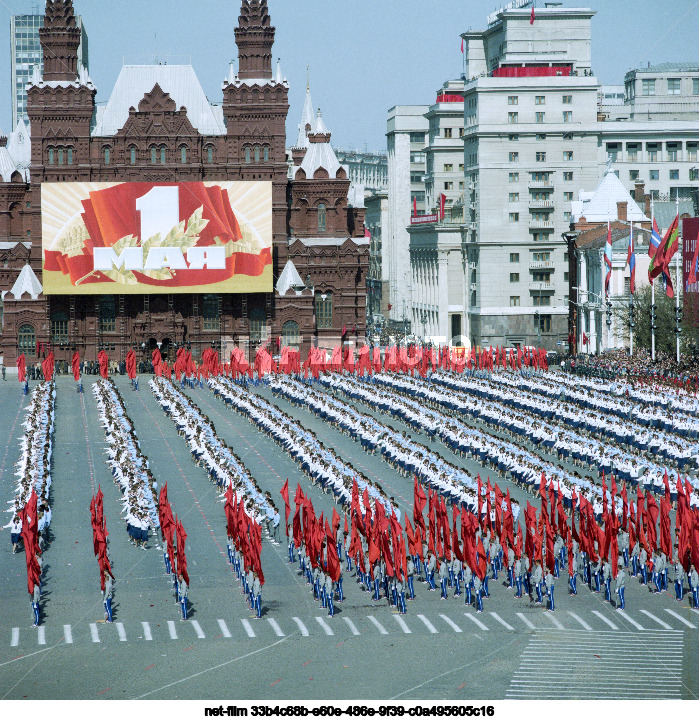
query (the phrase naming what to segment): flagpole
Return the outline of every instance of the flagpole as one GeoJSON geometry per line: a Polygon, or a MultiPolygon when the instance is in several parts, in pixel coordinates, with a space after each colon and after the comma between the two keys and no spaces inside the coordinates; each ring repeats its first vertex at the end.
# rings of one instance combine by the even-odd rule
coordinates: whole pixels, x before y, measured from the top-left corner
{"type": "Polygon", "coordinates": [[[676,215],[678,219],[678,250],[675,255],[676,275],[676,290],[675,294],[676,306],[676,361],[679,366],[680,360],[680,331],[679,308],[679,299],[681,287],[680,280],[680,250],[682,247],[682,242],[679,236],[679,191],[676,200],[676,215]]]}
{"type": "MultiPolygon", "coordinates": [[[[654,363],[656,359],[655,344],[655,294],[654,279],[651,279],[651,292],[652,290],[651,299],[651,350],[652,360],[654,363]]],[[[654,228],[654,202],[651,194],[651,207],[652,219],[651,228],[654,228]]]]}
{"type": "MultiPolygon", "coordinates": [[[[633,292],[631,286],[631,279],[630,277],[629,289],[630,293],[629,300],[630,315],[629,318],[630,340],[630,357],[633,357],[633,350],[634,334],[633,330],[634,326],[633,311],[634,313],[633,292]]],[[[633,253],[635,253],[635,248],[633,242],[633,221],[631,221],[631,245],[633,253]]]]}

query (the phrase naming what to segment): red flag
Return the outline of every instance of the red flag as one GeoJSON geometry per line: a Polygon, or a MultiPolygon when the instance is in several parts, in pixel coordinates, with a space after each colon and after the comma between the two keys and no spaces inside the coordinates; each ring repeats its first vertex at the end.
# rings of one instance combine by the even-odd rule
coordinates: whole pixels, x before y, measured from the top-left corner
{"type": "Polygon", "coordinates": [[[75,351],[72,358],[71,366],[75,381],[79,381],[80,377],[80,369],[79,352],[75,351]]]}
{"type": "Polygon", "coordinates": [[[17,359],[18,379],[20,383],[24,383],[26,379],[26,360],[23,352],[17,359]]]}
{"type": "Polygon", "coordinates": [[[100,350],[98,354],[98,358],[100,374],[102,378],[106,379],[108,376],[108,358],[107,354],[104,350],[100,350]]]}
{"type": "Polygon", "coordinates": [[[291,509],[290,506],[288,484],[288,477],[285,483],[282,488],[280,492],[284,500],[285,504],[285,531],[287,536],[289,535],[288,530],[288,522],[291,509]]]}
{"type": "Polygon", "coordinates": [[[327,572],[334,582],[338,581],[341,573],[340,564],[337,551],[337,547],[332,537],[328,536],[326,545],[327,555],[327,572]]]}
{"type": "Polygon", "coordinates": [[[533,25],[535,20],[535,13],[534,4],[532,4],[532,6],[530,18],[530,25],[533,25]]]}

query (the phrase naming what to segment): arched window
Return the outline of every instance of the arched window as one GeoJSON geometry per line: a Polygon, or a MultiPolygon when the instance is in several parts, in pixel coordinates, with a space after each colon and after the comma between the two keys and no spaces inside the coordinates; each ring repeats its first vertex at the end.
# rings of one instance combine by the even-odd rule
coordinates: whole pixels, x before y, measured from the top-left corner
{"type": "Polygon", "coordinates": [[[245,150],[245,163],[250,163],[251,161],[251,154],[250,147],[246,145],[245,150]]]}
{"type": "Polygon", "coordinates": [[[266,318],[265,311],[260,308],[256,308],[251,311],[249,319],[250,321],[250,343],[258,343],[266,341],[267,337],[266,326],[266,318]]]}
{"type": "Polygon", "coordinates": [[[269,147],[265,146],[263,150],[264,150],[264,161],[265,163],[269,162],[269,147]]]}
{"type": "Polygon", "coordinates": [[[332,311],[333,295],[331,291],[320,293],[316,293],[315,298],[315,304],[316,326],[319,329],[323,329],[332,328],[332,311]]]}
{"type": "Polygon", "coordinates": [[[210,146],[207,146],[207,162],[209,163],[213,163],[214,153],[214,151],[213,146],[208,145],[210,146]]]}
{"type": "Polygon", "coordinates": [[[152,146],[151,151],[151,164],[156,164],[157,162],[157,148],[152,146]]]}
{"type": "Polygon", "coordinates": [[[298,350],[299,344],[299,324],[295,321],[288,321],[283,325],[282,332],[282,346],[286,346],[298,350]]]}
{"type": "Polygon", "coordinates": [[[68,342],[68,316],[66,312],[62,310],[53,310],[51,316],[51,334],[53,344],[66,343],[68,342]]]}
{"type": "Polygon", "coordinates": [[[133,145],[129,148],[130,158],[130,164],[135,166],[136,162],[136,149],[133,145]]]}
{"type": "Polygon", "coordinates": [[[181,155],[180,159],[182,164],[185,164],[187,161],[187,150],[186,146],[182,146],[180,150],[181,155]]]}
{"type": "Polygon", "coordinates": [[[58,164],[63,166],[64,162],[64,149],[59,147],[58,152],[58,164]]]}
{"type": "Polygon", "coordinates": [[[105,146],[104,151],[104,164],[109,166],[110,162],[110,148],[105,146]]]}
{"type": "Polygon", "coordinates": [[[202,308],[203,326],[204,331],[220,331],[220,326],[219,301],[219,296],[215,294],[207,294],[203,296],[202,308]]]}
{"type": "Polygon", "coordinates": [[[254,159],[255,163],[259,163],[260,159],[260,147],[256,145],[255,147],[254,145],[254,159]]]}
{"type": "Polygon", "coordinates": [[[49,149],[48,147],[48,161],[49,165],[54,165],[55,158],[54,157],[54,148],[50,147],[49,149]]]}
{"type": "Polygon", "coordinates": [[[100,327],[100,332],[112,332],[116,331],[116,304],[115,297],[111,295],[105,295],[100,298],[100,315],[99,319],[100,327]]]}
{"type": "Polygon", "coordinates": [[[164,146],[160,148],[160,163],[162,164],[166,164],[166,149],[164,146]]]}
{"type": "Polygon", "coordinates": [[[68,147],[67,152],[67,164],[72,166],[73,162],[73,149],[68,147]]]}
{"type": "Polygon", "coordinates": [[[36,351],[36,337],[34,327],[28,324],[25,324],[20,327],[18,335],[18,347],[20,354],[24,353],[26,355],[35,355],[36,351]]]}
{"type": "Polygon", "coordinates": [[[326,205],[322,203],[318,205],[318,232],[326,232],[326,205]]]}

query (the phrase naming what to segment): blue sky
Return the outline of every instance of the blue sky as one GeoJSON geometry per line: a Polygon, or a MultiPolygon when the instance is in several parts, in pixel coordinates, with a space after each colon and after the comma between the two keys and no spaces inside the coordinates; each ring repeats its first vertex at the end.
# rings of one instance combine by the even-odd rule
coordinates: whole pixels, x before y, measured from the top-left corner
{"type": "MultiPolygon", "coordinates": [[[[484,29],[487,15],[501,5],[491,0],[268,0],[273,23],[277,29],[273,58],[281,58],[283,72],[290,82],[289,143],[295,135],[305,96],[306,66],[310,65],[311,89],[315,106],[320,106],[337,147],[385,150],[386,111],[395,104],[429,104],[444,80],[460,75],[462,64],[459,34],[468,29],[484,29]]],[[[76,11],[83,16],[90,40],[90,73],[98,89],[97,102],[106,102],[123,62],[152,62],[156,54],[163,60],[191,62],[209,99],[221,101],[221,82],[227,73],[229,60],[238,57],[233,34],[240,6],[240,0],[118,0],[74,0],[76,11]]],[[[592,23],[592,48],[593,68],[603,84],[622,83],[625,71],[648,63],[699,61],[695,37],[699,22],[699,0],[672,0],[666,4],[653,0],[595,0],[589,3],[564,0],[564,5],[590,7],[598,11],[592,23]]],[[[0,79],[0,127],[7,132],[11,126],[9,40],[11,14],[33,13],[33,0],[0,0],[0,57],[8,59],[0,79]]]]}

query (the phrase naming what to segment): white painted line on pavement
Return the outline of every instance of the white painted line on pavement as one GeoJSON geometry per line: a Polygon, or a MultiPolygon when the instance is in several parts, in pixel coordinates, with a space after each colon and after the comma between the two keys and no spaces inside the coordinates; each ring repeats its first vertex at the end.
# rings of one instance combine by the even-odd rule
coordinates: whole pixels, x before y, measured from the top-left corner
{"type": "Polygon", "coordinates": [[[322,617],[315,617],[316,620],[321,627],[325,631],[326,635],[330,635],[328,636],[334,635],[334,633],[330,626],[328,625],[322,617]]]}
{"type": "Polygon", "coordinates": [[[531,629],[536,629],[535,625],[523,614],[523,613],[519,612],[516,615],[531,629]]]}
{"type": "Polygon", "coordinates": [[[241,619],[241,622],[248,636],[248,637],[252,638],[256,636],[256,635],[250,623],[247,619],[241,619]]]}
{"type": "Polygon", "coordinates": [[[280,637],[284,637],[285,635],[281,629],[279,625],[276,620],[272,618],[267,618],[268,622],[275,632],[276,635],[280,637]]]}
{"type": "Polygon", "coordinates": [[[96,623],[91,623],[89,624],[91,635],[92,641],[95,643],[100,643],[100,640],[96,623]]]}
{"type": "Polygon", "coordinates": [[[302,636],[309,636],[309,633],[307,628],[303,622],[297,617],[293,617],[292,619],[297,625],[300,631],[302,636]]]}
{"type": "Polygon", "coordinates": [[[669,609],[664,609],[666,612],[676,618],[684,624],[690,628],[694,629],[698,628],[695,625],[685,619],[677,613],[669,609]]]}
{"type": "Polygon", "coordinates": [[[226,623],[224,619],[218,619],[218,624],[222,633],[222,635],[226,638],[231,638],[231,634],[226,623]]]}
{"type": "Polygon", "coordinates": [[[191,624],[195,631],[199,639],[204,639],[205,635],[200,625],[197,620],[193,620],[192,619],[191,624]]]}
{"type": "Polygon", "coordinates": [[[584,621],[580,616],[573,612],[569,611],[568,610],[569,615],[579,622],[584,629],[589,631],[593,630],[591,626],[584,621]]]}
{"type": "Polygon", "coordinates": [[[646,610],[642,609],[639,611],[656,622],[663,628],[666,630],[672,630],[671,626],[660,619],[646,610]]]}
{"type": "Polygon", "coordinates": [[[619,630],[618,626],[608,619],[605,615],[600,612],[596,610],[592,610],[592,614],[593,613],[614,630],[619,630]]]}
{"type": "Polygon", "coordinates": [[[46,645],[45,631],[45,627],[41,626],[37,629],[38,646],[39,645],[46,645]]]}
{"type": "Polygon", "coordinates": [[[438,633],[437,629],[433,626],[429,620],[422,614],[418,614],[417,617],[418,618],[422,621],[429,631],[434,634],[438,633]]]}
{"type": "Polygon", "coordinates": [[[561,622],[553,615],[553,612],[547,611],[542,611],[542,614],[549,620],[559,629],[563,629],[565,628],[561,622]]]}
{"type": "Polygon", "coordinates": [[[628,615],[624,610],[618,610],[618,614],[630,623],[639,630],[645,630],[643,626],[642,626],[628,615]]]}
{"type": "Polygon", "coordinates": [[[169,632],[171,639],[176,640],[178,639],[175,623],[175,622],[171,620],[167,621],[169,632]]]}
{"type": "Polygon", "coordinates": [[[353,635],[360,635],[359,631],[355,625],[349,618],[345,617],[343,617],[343,619],[350,629],[352,631],[353,635]]]}
{"type": "Polygon", "coordinates": [[[14,627],[12,630],[11,642],[11,646],[14,647],[18,646],[19,640],[19,633],[20,629],[18,627],[14,627]]]}
{"type": "Polygon", "coordinates": [[[118,633],[120,642],[126,642],[127,640],[125,630],[122,622],[116,622],[115,626],[116,626],[118,633]]]}
{"type": "Polygon", "coordinates": [[[455,632],[460,633],[462,632],[462,629],[448,617],[447,616],[443,614],[439,614],[442,619],[452,628],[455,632]]]}
{"type": "Polygon", "coordinates": [[[404,620],[400,615],[393,615],[394,618],[404,632],[405,633],[412,633],[411,631],[404,620]]]}
{"type": "Polygon", "coordinates": [[[464,615],[468,618],[474,623],[481,629],[485,631],[489,630],[487,626],[470,613],[465,613],[464,615]]]}
{"type": "Polygon", "coordinates": [[[153,641],[150,627],[148,622],[141,622],[142,627],[144,636],[145,641],[153,641]]]}
{"type": "Polygon", "coordinates": [[[63,625],[65,643],[68,644],[73,644],[72,630],[70,625],[63,625]]]}
{"type": "Polygon", "coordinates": [[[379,631],[383,635],[387,635],[388,631],[384,627],[374,616],[369,615],[367,617],[370,621],[379,631]]]}
{"type": "Polygon", "coordinates": [[[503,620],[496,612],[490,612],[490,615],[501,624],[506,628],[509,630],[514,630],[514,627],[513,627],[508,623],[503,620]]]}

